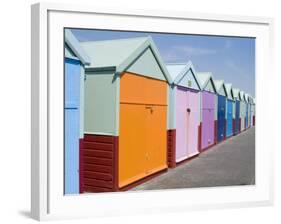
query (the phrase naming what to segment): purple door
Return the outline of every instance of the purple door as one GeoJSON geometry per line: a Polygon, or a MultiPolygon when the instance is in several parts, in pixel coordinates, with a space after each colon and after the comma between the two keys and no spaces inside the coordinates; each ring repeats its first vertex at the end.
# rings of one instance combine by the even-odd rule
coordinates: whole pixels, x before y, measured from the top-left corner
{"type": "Polygon", "coordinates": [[[215,94],[203,91],[202,94],[202,140],[201,144],[202,149],[204,149],[214,144],[214,130],[215,102],[215,94]]]}
{"type": "Polygon", "coordinates": [[[195,155],[199,153],[198,150],[198,136],[199,114],[199,93],[188,90],[187,89],[178,87],[176,91],[176,150],[176,162],[179,162],[190,157],[195,155]]]}

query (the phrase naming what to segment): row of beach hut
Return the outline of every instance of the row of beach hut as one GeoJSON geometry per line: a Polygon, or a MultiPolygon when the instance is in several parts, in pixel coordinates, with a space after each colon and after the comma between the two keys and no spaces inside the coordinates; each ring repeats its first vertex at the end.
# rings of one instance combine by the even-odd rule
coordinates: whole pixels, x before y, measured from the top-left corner
{"type": "Polygon", "coordinates": [[[65,84],[64,91],[65,97],[64,114],[65,118],[64,177],[64,194],[74,194],[86,192],[107,192],[127,190],[188,160],[214,145],[255,125],[255,100],[249,95],[222,80],[214,80],[212,74],[197,72],[191,62],[183,63],[164,64],[164,63],[151,37],[100,41],[78,42],[70,30],[65,30],[65,84]]]}

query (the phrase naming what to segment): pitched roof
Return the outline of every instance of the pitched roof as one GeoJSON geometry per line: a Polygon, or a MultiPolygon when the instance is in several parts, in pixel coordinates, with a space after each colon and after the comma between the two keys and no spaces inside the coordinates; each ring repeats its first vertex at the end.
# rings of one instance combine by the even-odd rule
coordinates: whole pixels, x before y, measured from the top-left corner
{"type": "Polygon", "coordinates": [[[227,96],[228,96],[226,90],[224,82],[224,80],[215,80],[214,83],[216,87],[218,94],[221,89],[222,88],[223,88],[226,95],[227,96]]]}
{"type": "Polygon", "coordinates": [[[114,70],[117,72],[122,72],[126,70],[146,49],[150,48],[160,68],[165,76],[167,81],[171,83],[171,79],[170,75],[165,66],[155,44],[150,36],[144,37],[124,39],[120,39],[100,41],[95,41],[81,42],[82,48],[87,52],[90,57],[90,65],[85,68],[91,70],[109,69],[114,70]]]}
{"type": "Polygon", "coordinates": [[[85,65],[89,65],[90,61],[90,59],[86,52],[82,48],[79,42],[69,29],[65,29],[65,42],[67,45],[79,60],[85,65]]]}
{"type": "Polygon", "coordinates": [[[211,81],[215,90],[216,93],[217,91],[215,84],[214,86],[214,81],[212,77],[212,73],[210,72],[197,72],[197,76],[202,90],[205,88],[206,88],[207,85],[209,81],[211,81]]]}
{"type": "Polygon", "coordinates": [[[225,86],[227,94],[228,99],[234,100],[232,99],[234,99],[233,94],[232,84],[230,83],[226,83],[225,86]]]}
{"type": "Polygon", "coordinates": [[[239,95],[241,101],[245,101],[244,96],[245,93],[242,91],[241,92],[240,90],[239,95]]]}
{"type": "Polygon", "coordinates": [[[250,94],[245,93],[244,97],[246,102],[250,102],[249,95],[250,94]]]}
{"type": "Polygon", "coordinates": [[[236,88],[231,89],[233,90],[233,97],[238,100],[240,100],[239,97],[240,90],[236,88]]]}
{"type": "Polygon", "coordinates": [[[194,78],[200,90],[201,88],[201,86],[194,67],[191,61],[186,62],[188,63],[170,63],[166,64],[167,70],[168,70],[172,80],[172,83],[178,84],[182,78],[186,75],[189,70],[191,70],[194,78]]]}

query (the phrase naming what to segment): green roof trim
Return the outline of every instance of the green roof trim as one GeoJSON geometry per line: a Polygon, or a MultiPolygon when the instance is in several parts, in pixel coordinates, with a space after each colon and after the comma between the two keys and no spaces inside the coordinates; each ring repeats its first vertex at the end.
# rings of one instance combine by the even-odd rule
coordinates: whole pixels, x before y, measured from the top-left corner
{"type": "Polygon", "coordinates": [[[148,49],[150,49],[155,59],[164,75],[166,80],[171,84],[172,80],[168,71],[152,38],[149,36],[147,37],[121,39],[98,41],[81,42],[81,46],[87,53],[90,57],[90,65],[86,66],[86,70],[92,70],[90,71],[101,70],[105,70],[108,68],[115,68],[115,73],[121,73],[125,71],[148,49]]]}
{"type": "Polygon", "coordinates": [[[240,100],[239,96],[240,94],[240,90],[238,88],[234,88],[232,89],[233,93],[233,97],[236,99],[234,100],[240,100]]]}
{"type": "Polygon", "coordinates": [[[228,97],[226,89],[224,82],[224,80],[216,80],[214,81],[217,91],[217,93],[221,95],[223,91],[223,95],[227,97],[228,97]]]}
{"type": "MultiPolygon", "coordinates": [[[[79,41],[76,38],[69,29],[65,29],[65,42],[67,46],[72,52],[84,65],[89,65],[90,63],[90,59],[86,53],[82,48],[79,41]]],[[[70,54],[70,52],[66,55],[66,56],[70,54]]]]}
{"type": "Polygon", "coordinates": [[[233,92],[232,85],[231,83],[226,83],[225,86],[227,93],[227,98],[231,100],[234,100],[233,92]]]}
{"type": "Polygon", "coordinates": [[[191,72],[195,80],[199,90],[201,90],[201,85],[198,77],[194,67],[191,61],[186,62],[188,63],[169,63],[165,65],[169,68],[175,67],[179,67],[178,69],[171,71],[170,70],[170,74],[172,81],[172,83],[177,85],[178,84],[179,84],[182,79],[186,74],[187,76],[188,71],[192,71],[191,72]]]}
{"type": "Polygon", "coordinates": [[[217,91],[214,81],[213,77],[211,72],[197,72],[197,76],[200,83],[201,89],[202,90],[204,90],[208,84],[209,82],[210,81],[212,85],[215,92],[216,94],[217,92],[217,91]]]}

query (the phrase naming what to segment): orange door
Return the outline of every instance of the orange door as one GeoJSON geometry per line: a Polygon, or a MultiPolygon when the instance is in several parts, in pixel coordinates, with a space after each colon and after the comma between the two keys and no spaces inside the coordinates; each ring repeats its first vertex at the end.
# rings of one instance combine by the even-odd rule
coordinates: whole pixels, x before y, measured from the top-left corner
{"type": "Polygon", "coordinates": [[[146,164],[145,152],[146,146],[145,138],[146,130],[146,111],[144,105],[124,104],[120,104],[120,118],[119,141],[119,187],[123,187],[145,176],[146,164]]]}
{"type": "Polygon", "coordinates": [[[166,131],[166,114],[167,114],[166,110],[166,106],[160,106],[150,105],[146,107],[146,114],[147,118],[146,119],[146,143],[147,163],[147,167],[146,174],[149,175],[156,172],[166,168],[167,167],[166,160],[167,162],[166,143],[167,134],[166,131]]]}
{"type": "Polygon", "coordinates": [[[167,100],[166,96],[167,92],[167,82],[151,79],[146,77],[128,73],[126,73],[121,76],[120,91],[120,112],[119,145],[119,187],[123,187],[167,167],[166,162],[166,129],[167,100]]]}

